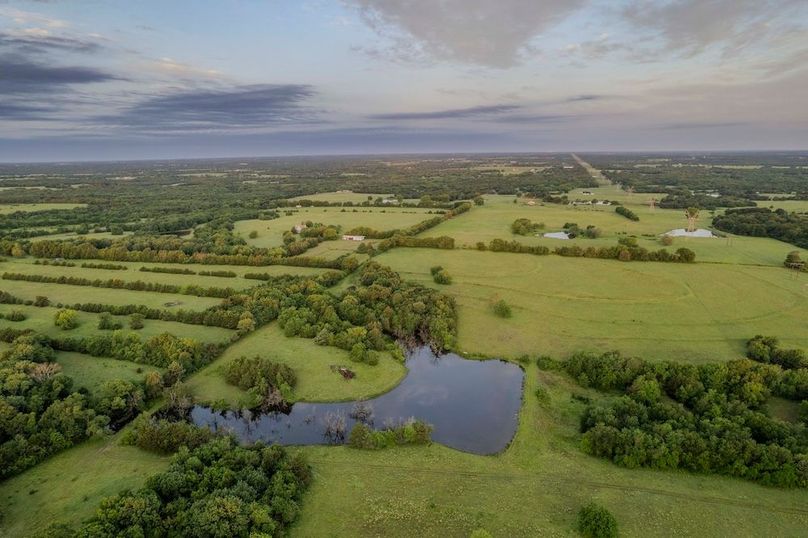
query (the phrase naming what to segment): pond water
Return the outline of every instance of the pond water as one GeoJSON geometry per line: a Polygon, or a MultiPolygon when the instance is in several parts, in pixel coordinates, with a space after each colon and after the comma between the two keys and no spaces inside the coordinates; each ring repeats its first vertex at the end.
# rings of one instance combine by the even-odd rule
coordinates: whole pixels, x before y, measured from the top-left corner
{"type": "Polygon", "coordinates": [[[716,236],[709,230],[705,229],[698,229],[694,231],[688,231],[685,229],[681,228],[679,229],[675,229],[665,233],[664,235],[667,235],[675,237],[689,237],[708,238],[712,238],[716,236]]]}
{"type": "MultiPolygon", "coordinates": [[[[356,411],[361,409],[366,416],[369,409],[373,415],[369,422],[376,429],[412,418],[424,420],[433,426],[432,440],[463,451],[480,454],[492,454],[505,450],[516,432],[522,395],[523,371],[517,365],[498,360],[466,360],[454,354],[436,356],[427,346],[412,351],[407,358],[408,375],[399,385],[386,394],[364,402],[322,403],[295,403],[288,414],[277,412],[262,414],[229,411],[222,413],[198,405],[191,411],[191,420],[198,425],[231,432],[244,442],[261,441],[286,445],[327,444],[344,441],[327,435],[327,424],[333,424],[335,417],[344,422],[346,439],[357,419],[356,411]]],[[[335,383],[344,381],[335,374],[335,383]]]]}
{"type": "Polygon", "coordinates": [[[545,233],[544,232],[543,237],[547,238],[558,239],[566,240],[570,238],[569,236],[570,235],[565,232],[548,232],[550,233],[545,233]]]}

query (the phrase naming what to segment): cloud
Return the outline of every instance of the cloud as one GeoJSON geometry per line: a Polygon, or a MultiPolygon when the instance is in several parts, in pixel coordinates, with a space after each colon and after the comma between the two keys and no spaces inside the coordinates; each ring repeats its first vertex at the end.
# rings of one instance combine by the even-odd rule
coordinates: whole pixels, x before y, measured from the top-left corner
{"type": "Polygon", "coordinates": [[[515,105],[500,104],[502,105],[479,106],[466,108],[441,110],[426,112],[410,112],[379,114],[370,116],[371,119],[380,120],[410,120],[433,119],[454,119],[475,118],[510,112],[522,107],[515,105]]]}
{"type": "Polygon", "coordinates": [[[9,32],[0,32],[0,48],[13,48],[19,52],[44,53],[48,51],[58,51],[88,53],[96,52],[102,48],[98,42],[92,40],[66,36],[54,35],[47,29],[33,28],[19,31],[9,32]]]}
{"type": "MultiPolygon", "coordinates": [[[[393,44],[385,51],[395,58],[410,60],[424,57],[448,60],[499,68],[509,67],[517,64],[533,38],[570,14],[583,4],[584,0],[405,0],[392,2],[385,0],[345,0],[357,8],[363,21],[379,34],[391,40],[393,44]]],[[[379,48],[368,48],[368,52],[377,54],[381,52],[379,48]]]]}
{"type": "Polygon", "coordinates": [[[266,84],[239,86],[223,89],[191,89],[164,94],[149,98],[117,114],[95,118],[95,123],[153,131],[186,131],[255,128],[288,124],[313,123],[319,122],[317,113],[302,103],[316,93],[310,85],[295,84],[273,85],[266,84]]]}
{"type": "Polygon", "coordinates": [[[636,0],[622,10],[626,21],[659,37],[663,45],[662,52],[680,52],[686,56],[694,56],[713,46],[720,46],[725,55],[731,55],[747,47],[776,36],[795,19],[788,16],[806,9],[805,0],[676,0],[664,3],[648,0],[636,0]]]}
{"type": "Polygon", "coordinates": [[[76,66],[53,66],[33,61],[23,56],[12,54],[0,56],[0,95],[39,93],[50,93],[62,90],[64,85],[96,83],[114,80],[118,78],[104,71],[90,67],[76,66]]]}

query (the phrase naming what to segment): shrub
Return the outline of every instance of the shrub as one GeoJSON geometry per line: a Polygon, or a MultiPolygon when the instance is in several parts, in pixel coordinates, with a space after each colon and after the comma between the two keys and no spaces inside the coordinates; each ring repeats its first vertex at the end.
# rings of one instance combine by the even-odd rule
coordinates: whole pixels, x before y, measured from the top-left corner
{"type": "Polygon", "coordinates": [[[615,208],[615,212],[620,215],[630,220],[635,221],[640,221],[639,217],[631,210],[621,205],[620,205],[615,208]]]}
{"type": "Polygon", "coordinates": [[[4,318],[9,321],[16,322],[24,321],[28,317],[21,311],[17,310],[13,310],[7,314],[5,314],[4,318]]]}
{"type": "Polygon", "coordinates": [[[617,522],[613,515],[605,508],[594,503],[590,503],[579,510],[578,517],[578,530],[583,537],[590,538],[614,538],[618,536],[618,529],[617,522]]]}
{"type": "Polygon", "coordinates": [[[54,316],[54,325],[64,330],[72,330],[78,326],[78,315],[76,311],[71,309],[59,309],[54,316]]]}
{"type": "Polygon", "coordinates": [[[666,234],[661,237],[661,243],[665,246],[669,246],[673,245],[675,239],[671,236],[666,234]]]}
{"type": "Polygon", "coordinates": [[[538,401],[543,404],[549,403],[550,398],[547,389],[543,387],[539,386],[535,391],[535,395],[538,401]]]}
{"type": "Polygon", "coordinates": [[[252,230],[249,234],[249,238],[252,239],[254,239],[258,237],[258,233],[257,230],[252,230]]]}
{"type": "Polygon", "coordinates": [[[33,305],[37,307],[46,307],[50,305],[50,301],[47,297],[43,296],[36,296],[33,305]]]}
{"type": "Polygon", "coordinates": [[[122,323],[114,319],[109,313],[105,312],[100,315],[97,326],[98,330],[117,330],[122,328],[122,323]]]}
{"type": "Polygon", "coordinates": [[[508,318],[512,317],[512,309],[502,298],[494,303],[492,307],[495,314],[500,317],[504,318],[508,318]]]}
{"type": "Polygon", "coordinates": [[[134,330],[141,330],[144,326],[144,318],[143,314],[138,313],[134,313],[129,316],[129,327],[134,330]]]}
{"type": "Polygon", "coordinates": [[[437,272],[433,274],[433,281],[438,284],[445,285],[449,285],[452,283],[452,279],[450,275],[443,268],[437,272]]]}

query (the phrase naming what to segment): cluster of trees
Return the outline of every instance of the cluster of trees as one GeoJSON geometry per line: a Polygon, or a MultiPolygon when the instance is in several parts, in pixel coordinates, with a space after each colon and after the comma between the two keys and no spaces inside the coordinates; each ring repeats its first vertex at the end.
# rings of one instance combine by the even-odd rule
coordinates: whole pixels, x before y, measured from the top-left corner
{"type": "Polygon", "coordinates": [[[790,213],[782,209],[772,210],[768,208],[745,208],[727,210],[724,214],[715,216],[712,223],[717,229],[734,234],[741,235],[774,238],[808,250],[808,213],[790,213]]]}
{"type": "Polygon", "coordinates": [[[0,478],[11,476],[62,450],[70,447],[92,436],[99,435],[109,428],[116,429],[133,418],[145,407],[145,396],[142,386],[123,380],[111,380],[104,383],[94,395],[84,389],[74,390],[73,379],[61,373],[61,366],[57,363],[54,350],[46,337],[30,334],[23,334],[15,338],[9,348],[0,355],[0,478]]]}
{"type": "Polygon", "coordinates": [[[374,246],[369,244],[362,243],[356,251],[360,253],[367,253],[373,255],[377,252],[385,252],[393,248],[399,247],[422,248],[431,248],[452,250],[455,246],[455,239],[447,236],[433,237],[416,237],[401,235],[394,235],[393,237],[381,241],[374,246]]]}
{"type": "Polygon", "coordinates": [[[717,196],[713,196],[705,194],[694,194],[688,191],[675,191],[664,197],[659,203],[659,207],[666,209],[686,209],[690,207],[696,207],[708,210],[713,210],[727,207],[731,208],[756,206],[755,202],[745,197],[731,196],[721,195],[717,196]]]}
{"type": "Polygon", "coordinates": [[[452,283],[452,279],[448,272],[441,266],[433,266],[430,270],[434,282],[438,284],[445,285],[449,285],[452,283]]]}
{"type": "Polygon", "coordinates": [[[249,408],[257,408],[264,412],[276,409],[285,405],[291,398],[291,392],[297,381],[296,374],[288,365],[273,362],[260,356],[249,357],[242,356],[225,365],[224,377],[228,384],[237,386],[251,395],[254,403],[249,408]]]}
{"type": "Polygon", "coordinates": [[[133,422],[123,435],[121,441],[124,444],[135,446],[144,450],[161,454],[171,454],[178,451],[182,447],[192,450],[212,440],[217,435],[208,428],[200,427],[183,420],[172,420],[151,415],[141,414],[133,422]]]}
{"type": "Polygon", "coordinates": [[[361,421],[356,422],[349,435],[348,445],[353,448],[368,450],[376,450],[399,445],[426,445],[431,443],[432,426],[424,421],[412,419],[401,424],[389,426],[379,430],[375,430],[365,423],[361,421]]]}
{"type": "Polygon", "coordinates": [[[99,357],[107,357],[165,368],[182,368],[183,372],[191,372],[209,363],[218,356],[223,348],[223,344],[201,343],[191,338],[181,338],[168,333],[153,336],[144,341],[135,333],[119,331],[114,331],[109,334],[100,334],[84,337],[60,337],[47,339],[48,345],[57,350],[77,352],[99,357]]]}
{"type": "Polygon", "coordinates": [[[141,266],[139,270],[142,272],[163,273],[168,274],[193,275],[197,274],[196,271],[186,268],[160,267],[153,267],[141,266]]]}
{"type": "Polygon", "coordinates": [[[581,420],[582,446],[586,452],[628,467],[649,467],[659,469],[684,469],[696,472],[724,474],[782,487],[808,487],[808,429],[803,425],[784,422],[769,417],[765,412],[765,403],[772,393],[793,398],[805,398],[808,376],[803,375],[798,382],[792,373],[806,370],[783,370],[779,365],[759,363],[746,359],[719,364],[690,365],[671,362],[651,363],[639,359],[622,357],[617,353],[596,354],[580,353],[563,362],[563,368],[582,385],[609,391],[621,391],[625,395],[607,404],[588,406],[581,420]],[[801,381],[801,389],[794,388],[801,381]]]}
{"type": "Polygon", "coordinates": [[[299,454],[291,455],[282,447],[257,444],[249,447],[240,447],[232,437],[221,437],[192,449],[182,449],[174,456],[168,470],[148,478],[144,487],[136,491],[127,490],[102,501],[93,518],[78,531],[77,535],[98,537],[141,536],[166,536],[171,535],[195,537],[223,536],[282,536],[300,512],[300,499],[312,480],[311,469],[299,454]]]}
{"type": "MultiPolygon", "coordinates": [[[[369,239],[394,239],[398,238],[399,241],[411,239],[415,236],[436,226],[454,217],[471,210],[472,204],[468,202],[462,202],[453,205],[451,209],[444,211],[441,215],[422,221],[404,229],[396,229],[381,231],[364,226],[356,227],[347,232],[351,235],[362,235],[369,239]]],[[[391,246],[412,246],[410,245],[394,245],[391,246]]],[[[436,248],[447,248],[445,247],[433,247],[436,248]]]]}
{"type": "Polygon", "coordinates": [[[374,262],[369,262],[362,267],[357,279],[359,285],[350,287],[337,296],[331,294],[314,278],[278,277],[269,284],[230,298],[222,308],[249,311],[258,326],[277,318],[286,335],[313,338],[318,344],[336,346],[351,352],[352,357],[361,360],[374,360],[368,351],[390,349],[390,337],[410,342],[423,342],[437,349],[452,349],[456,336],[456,313],[453,299],[427,287],[403,281],[399,274],[374,262]]]}
{"type": "Polygon", "coordinates": [[[103,288],[124,289],[128,290],[189,295],[204,297],[224,298],[234,293],[233,288],[204,287],[192,284],[184,285],[178,285],[162,283],[137,281],[124,281],[120,279],[92,279],[70,276],[51,276],[4,272],[1,279],[10,280],[62,284],[103,288]]]}
{"type": "Polygon", "coordinates": [[[630,209],[622,205],[618,205],[615,209],[616,213],[630,220],[635,221],[640,221],[639,216],[630,209]]]}
{"type": "Polygon", "coordinates": [[[82,268],[100,269],[111,270],[126,270],[129,268],[125,265],[106,263],[98,263],[86,262],[81,264],[82,268]]]}
{"type": "Polygon", "coordinates": [[[477,250],[489,250],[495,252],[503,252],[524,253],[536,255],[546,255],[553,254],[568,257],[580,257],[618,260],[623,261],[646,261],[684,263],[694,263],[697,255],[691,250],[683,247],[678,249],[674,252],[670,252],[665,249],[650,251],[633,243],[624,242],[613,247],[583,247],[575,245],[557,247],[551,251],[548,247],[536,245],[525,245],[516,241],[508,241],[500,239],[494,239],[487,246],[481,242],[477,244],[477,250]]]}
{"type": "Polygon", "coordinates": [[[0,313],[0,319],[3,319],[14,322],[19,322],[24,321],[27,317],[24,312],[17,310],[13,310],[9,312],[4,314],[0,313]]]}
{"type": "Polygon", "coordinates": [[[540,222],[535,223],[529,219],[525,218],[518,218],[511,225],[511,231],[513,234],[526,236],[534,234],[545,227],[544,223],[540,222]]]}
{"type": "Polygon", "coordinates": [[[222,270],[204,271],[205,270],[197,272],[201,276],[210,276],[228,278],[234,278],[238,275],[235,272],[227,270],[222,270]]]}
{"type": "Polygon", "coordinates": [[[75,267],[76,265],[75,263],[64,261],[66,260],[46,260],[48,259],[42,260],[36,259],[34,262],[35,265],[47,265],[65,267],[75,267]]]}
{"type": "Polygon", "coordinates": [[[569,238],[573,239],[580,236],[590,239],[596,239],[602,235],[602,231],[594,225],[588,225],[584,228],[579,227],[577,223],[564,223],[563,229],[569,238]]]}

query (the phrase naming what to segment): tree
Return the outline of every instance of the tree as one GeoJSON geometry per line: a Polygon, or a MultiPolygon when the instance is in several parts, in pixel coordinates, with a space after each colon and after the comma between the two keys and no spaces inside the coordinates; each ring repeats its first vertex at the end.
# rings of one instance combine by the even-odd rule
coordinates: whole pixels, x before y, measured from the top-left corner
{"type": "Polygon", "coordinates": [[[512,310],[510,306],[502,299],[494,302],[492,307],[495,314],[500,317],[504,318],[508,318],[512,317],[512,310]]]}
{"type": "Polygon", "coordinates": [[[685,212],[685,214],[687,221],[687,232],[695,232],[697,228],[696,223],[698,219],[700,211],[698,207],[688,207],[685,212]]]}
{"type": "Polygon", "coordinates": [[[250,230],[249,237],[250,239],[254,239],[258,237],[258,233],[257,230],[252,230],[251,232],[250,230]]]}
{"type": "Polygon", "coordinates": [[[618,535],[618,529],[617,522],[613,515],[605,508],[594,503],[590,503],[580,509],[578,516],[578,530],[583,537],[588,538],[616,538],[618,535]]]}
{"type": "Polygon", "coordinates": [[[801,259],[800,251],[792,251],[787,254],[784,264],[785,267],[793,269],[802,270],[806,268],[806,262],[801,259]]]}
{"type": "Polygon", "coordinates": [[[485,204],[485,200],[482,195],[478,195],[474,197],[473,201],[476,206],[482,206],[485,204]]]}
{"type": "Polygon", "coordinates": [[[129,316],[129,325],[131,329],[136,330],[142,329],[144,326],[144,316],[139,313],[134,313],[129,316]]]}
{"type": "Polygon", "coordinates": [[[143,390],[138,386],[126,380],[117,379],[105,382],[101,387],[97,398],[96,409],[110,418],[110,424],[113,428],[121,426],[131,420],[141,412],[145,403],[143,390]]]}
{"type": "Polygon", "coordinates": [[[72,330],[78,326],[78,314],[75,310],[69,309],[59,309],[54,316],[54,325],[64,330],[72,330]]]}

